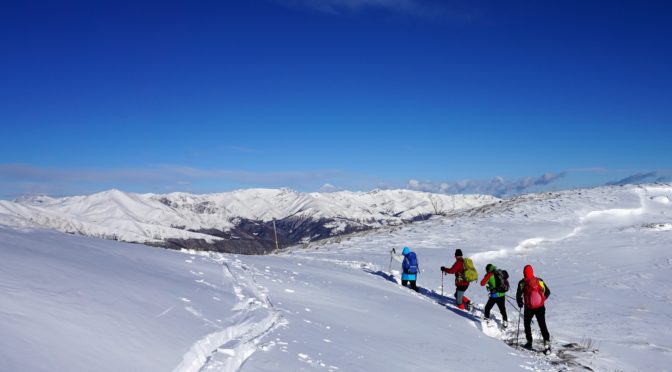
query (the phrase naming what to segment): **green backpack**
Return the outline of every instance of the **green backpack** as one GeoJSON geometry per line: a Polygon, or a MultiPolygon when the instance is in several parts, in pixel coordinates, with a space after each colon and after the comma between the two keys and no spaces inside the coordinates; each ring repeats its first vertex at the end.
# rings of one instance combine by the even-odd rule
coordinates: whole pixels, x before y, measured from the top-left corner
{"type": "Polygon", "coordinates": [[[473,261],[469,258],[464,258],[464,272],[463,276],[466,281],[471,282],[476,281],[478,278],[478,274],[474,266],[473,261]]]}

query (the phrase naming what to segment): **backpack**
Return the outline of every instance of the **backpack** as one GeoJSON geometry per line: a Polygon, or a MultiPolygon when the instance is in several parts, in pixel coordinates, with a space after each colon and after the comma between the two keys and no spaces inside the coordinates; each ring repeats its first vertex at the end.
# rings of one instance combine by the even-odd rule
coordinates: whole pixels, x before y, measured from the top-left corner
{"type": "Polygon", "coordinates": [[[544,290],[538,278],[533,277],[531,278],[525,279],[524,293],[524,297],[525,307],[530,309],[534,309],[539,308],[543,306],[545,301],[545,297],[544,290]]]}
{"type": "Polygon", "coordinates": [[[508,280],[509,276],[507,271],[498,269],[494,271],[495,282],[495,286],[494,291],[498,293],[500,293],[507,292],[510,288],[510,286],[508,280]]]}
{"type": "Polygon", "coordinates": [[[416,252],[409,252],[405,257],[403,264],[403,269],[405,273],[410,274],[417,274],[418,272],[419,267],[417,257],[415,253],[416,252]]]}
{"type": "Polygon", "coordinates": [[[472,282],[477,280],[478,278],[478,274],[474,266],[473,261],[469,258],[464,258],[463,260],[464,266],[463,277],[465,281],[472,282]]]}

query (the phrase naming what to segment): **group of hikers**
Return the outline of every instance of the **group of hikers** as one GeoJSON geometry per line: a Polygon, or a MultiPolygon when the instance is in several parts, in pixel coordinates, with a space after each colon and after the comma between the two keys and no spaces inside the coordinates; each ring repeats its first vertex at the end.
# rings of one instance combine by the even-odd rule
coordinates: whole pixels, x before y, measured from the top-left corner
{"type": "MultiPolygon", "coordinates": [[[[524,327],[526,342],[524,348],[531,349],[533,340],[531,328],[532,319],[536,317],[544,342],[544,352],[550,351],[550,338],[545,319],[545,301],[550,295],[550,290],[548,286],[542,279],[535,276],[531,265],[525,265],[523,271],[523,277],[518,284],[515,298],[519,313],[523,310],[524,327]]],[[[485,268],[486,273],[480,282],[480,286],[485,286],[488,291],[488,300],[484,310],[484,317],[487,322],[490,318],[490,312],[496,304],[502,316],[502,324],[504,328],[508,327],[508,318],[506,310],[506,293],[509,289],[508,272],[497,268],[494,264],[488,263],[485,268]]],[[[451,267],[441,266],[442,275],[454,274],[456,290],[454,295],[456,306],[460,309],[470,311],[472,307],[471,300],[464,295],[470,284],[478,279],[478,275],[471,259],[463,257],[462,249],[455,249],[455,261],[451,267]]],[[[420,271],[417,255],[405,246],[400,255],[396,254],[396,250],[392,248],[391,257],[402,264],[402,276],[401,284],[418,292],[417,276],[420,271]]]]}

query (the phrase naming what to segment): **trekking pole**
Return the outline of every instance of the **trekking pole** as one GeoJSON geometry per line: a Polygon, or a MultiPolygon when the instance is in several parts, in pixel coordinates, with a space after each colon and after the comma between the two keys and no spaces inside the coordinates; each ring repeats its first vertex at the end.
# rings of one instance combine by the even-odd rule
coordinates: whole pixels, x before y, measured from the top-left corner
{"type": "Polygon", "coordinates": [[[391,266],[393,258],[392,253],[391,251],[390,254],[390,259],[388,272],[392,273],[391,272],[391,266]]]}
{"type": "Polygon", "coordinates": [[[507,295],[506,298],[506,300],[509,304],[515,308],[518,306],[511,300],[509,299],[512,298],[507,295]]]}
{"type": "Polygon", "coordinates": [[[445,274],[442,270],[441,272],[441,284],[442,282],[441,291],[441,297],[443,297],[444,287],[444,278],[445,274]]]}
{"type": "Polygon", "coordinates": [[[521,309],[519,309],[519,315],[517,328],[516,337],[516,349],[518,348],[519,342],[520,323],[520,321],[522,313],[521,309]]]}
{"type": "Polygon", "coordinates": [[[395,248],[392,248],[391,252],[390,250],[390,259],[389,268],[388,270],[391,274],[391,266],[393,258],[393,254],[397,253],[396,252],[395,248]]]}

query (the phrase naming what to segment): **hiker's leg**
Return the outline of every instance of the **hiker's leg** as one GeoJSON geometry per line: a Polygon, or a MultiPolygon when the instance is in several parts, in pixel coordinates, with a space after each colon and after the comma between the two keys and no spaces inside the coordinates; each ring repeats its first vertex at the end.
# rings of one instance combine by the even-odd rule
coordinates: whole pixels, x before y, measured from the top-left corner
{"type": "Polygon", "coordinates": [[[550,336],[547,327],[545,319],[545,308],[543,305],[541,308],[537,309],[536,316],[544,341],[548,341],[550,340],[550,336]]]}
{"type": "Polygon", "coordinates": [[[418,292],[417,285],[417,280],[411,280],[410,283],[410,288],[415,291],[418,292]]]}
{"type": "Polygon", "coordinates": [[[406,287],[408,282],[408,280],[403,280],[402,278],[401,285],[405,287],[406,287]]]}
{"type": "Polygon", "coordinates": [[[531,322],[535,312],[534,310],[525,308],[524,313],[524,327],[526,339],[528,344],[531,344],[533,340],[532,337],[531,326],[531,322]]]}
{"type": "Polygon", "coordinates": [[[484,313],[485,319],[489,319],[490,317],[490,312],[492,308],[495,304],[496,302],[494,298],[490,297],[488,300],[484,309],[484,313]]]}
{"type": "Polygon", "coordinates": [[[464,293],[464,291],[458,288],[455,293],[455,298],[456,304],[460,309],[464,309],[463,299],[464,293]]]}
{"type": "Polygon", "coordinates": [[[499,310],[502,315],[503,321],[508,321],[508,319],[506,309],[505,297],[498,297],[496,300],[499,310]]]}

